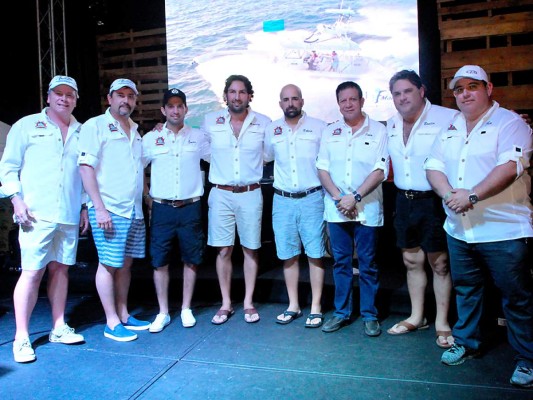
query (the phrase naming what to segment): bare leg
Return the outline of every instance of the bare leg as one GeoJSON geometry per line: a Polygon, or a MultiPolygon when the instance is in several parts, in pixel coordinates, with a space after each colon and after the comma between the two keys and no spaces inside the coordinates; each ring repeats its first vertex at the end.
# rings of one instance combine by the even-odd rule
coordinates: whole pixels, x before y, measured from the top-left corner
{"type": "MultiPolygon", "coordinates": [[[[448,256],[446,252],[435,252],[431,253],[428,253],[428,259],[433,271],[433,285],[436,302],[436,312],[435,329],[442,331],[451,331],[451,330],[448,320],[448,315],[452,285],[451,277],[448,266],[448,256]]],[[[448,338],[442,339],[441,343],[446,344],[445,341],[452,345],[454,341],[452,336],[448,336],[448,338]]]]}
{"type": "Polygon", "coordinates": [[[14,301],[16,328],[15,339],[18,340],[29,337],[29,321],[32,313],[37,301],[39,287],[46,268],[35,271],[22,270],[21,274],[16,284],[13,297],[14,301]]]}
{"type": "MultiPolygon", "coordinates": [[[[231,287],[232,265],[231,254],[232,256],[233,246],[219,247],[216,259],[216,267],[222,298],[222,303],[221,310],[232,310],[232,304],[230,295],[231,287]]],[[[223,323],[227,317],[223,316],[214,316],[212,320],[216,323],[223,323]]]]}
{"type": "Polygon", "coordinates": [[[126,322],[130,315],[128,311],[127,305],[129,289],[131,280],[131,267],[134,260],[130,257],[125,257],[123,267],[116,270],[114,284],[115,295],[116,309],[121,321],[126,322]]]}
{"type": "Polygon", "coordinates": [[[255,288],[256,280],[258,269],[258,251],[242,247],[244,256],[244,261],[243,265],[244,269],[245,287],[244,309],[253,308],[253,295],[255,288]]]}
{"type": "Polygon", "coordinates": [[[115,299],[115,286],[114,282],[115,278],[116,268],[104,265],[99,263],[96,275],[96,286],[106,317],[106,323],[109,328],[113,329],[121,322],[117,314],[115,299]]]}
{"type": "Polygon", "coordinates": [[[155,268],[153,274],[154,284],[156,291],[157,298],[159,306],[159,314],[169,314],[168,299],[169,275],[168,263],[167,265],[161,267],[155,268]]]}
{"type": "Polygon", "coordinates": [[[186,309],[191,308],[191,303],[195,285],[197,273],[197,265],[192,264],[184,263],[183,270],[183,292],[182,309],[186,309]]]}
{"type": "MultiPolygon", "coordinates": [[[[287,310],[296,312],[300,311],[300,308],[298,298],[299,269],[299,261],[298,263],[299,256],[296,256],[284,261],[283,267],[285,280],[286,285],[289,299],[289,305],[287,310]]],[[[291,317],[281,314],[277,316],[278,320],[284,321],[291,319],[291,317]]]]}
{"type": "MultiPolygon", "coordinates": [[[[415,326],[419,326],[422,322],[424,318],[424,308],[425,292],[427,285],[427,276],[424,269],[425,259],[425,252],[419,247],[415,248],[409,249],[402,249],[403,260],[407,270],[407,283],[412,307],[411,314],[405,321],[415,326]]],[[[407,330],[407,328],[395,325],[390,329],[397,333],[407,330]]]]}
{"type": "Polygon", "coordinates": [[[53,329],[63,326],[65,323],[64,316],[68,291],[69,275],[69,266],[56,262],[50,262],[48,265],[48,276],[47,287],[48,297],[51,305],[53,325],[53,329]]]}
{"type": "Polygon", "coordinates": [[[325,270],[324,270],[322,260],[321,258],[314,258],[308,257],[309,266],[310,270],[310,278],[312,293],[312,298],[311,313],[316,314],[321,313],[321,299],[323,287],[325,270]]]}

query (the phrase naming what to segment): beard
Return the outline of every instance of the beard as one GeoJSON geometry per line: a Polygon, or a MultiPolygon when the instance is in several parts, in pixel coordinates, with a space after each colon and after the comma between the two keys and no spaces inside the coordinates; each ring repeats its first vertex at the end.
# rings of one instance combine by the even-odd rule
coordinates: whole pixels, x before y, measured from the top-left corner
{"type": "Polygon", "coordinates": [[[290,118],[290,119],[295,118],[301,115],[302,111],[301,109],[291,108],[287,108],[284,112],[285,117],[290,118]]]}

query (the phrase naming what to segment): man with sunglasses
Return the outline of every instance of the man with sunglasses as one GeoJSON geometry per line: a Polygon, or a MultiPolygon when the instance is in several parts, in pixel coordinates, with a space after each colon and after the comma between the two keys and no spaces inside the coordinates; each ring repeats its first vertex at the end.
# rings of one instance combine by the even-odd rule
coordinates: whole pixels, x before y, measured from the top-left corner
{"type": "Polygon", "coordinates": [[[483,68],[475,65],[465,65],[456,72],[448,87],[453,90],[460,113],[445,132],[436,139],[425,165],[428,179],[437,194],[442,197],[447,217],[444,226],[447,236],[453,285],[456,291],[458,319],[453,328],[454,345],[443,353],[441,360],[445,365],[458,365],[479,354],[481,343],[479,327],[482,315],[485,272],[489,273],[496,286],[501,291],[503,311],[507,322],[509,342],[518,353],[516,367],[511,379],[512,384],[523,387],[533,387],[533,285],[528,260],[528,242],[533,236],[532,216],[533,208],[529,197],[531,178],[528,174],[533,143],[531,129],[517,114],[501,107],[491,99],[493,86],[483,68]]]}

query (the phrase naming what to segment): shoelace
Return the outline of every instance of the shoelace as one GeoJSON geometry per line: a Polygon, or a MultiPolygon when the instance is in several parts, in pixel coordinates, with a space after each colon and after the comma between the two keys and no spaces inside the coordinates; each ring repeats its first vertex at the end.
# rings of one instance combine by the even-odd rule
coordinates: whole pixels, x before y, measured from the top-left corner
{"type": "Polygon", "coordinates": [[[524,366],[519,366],[518,368],[518,372],[523,373],[529,375],[531,375],[533,372],[533,368],[529,368],[524,366]]]}

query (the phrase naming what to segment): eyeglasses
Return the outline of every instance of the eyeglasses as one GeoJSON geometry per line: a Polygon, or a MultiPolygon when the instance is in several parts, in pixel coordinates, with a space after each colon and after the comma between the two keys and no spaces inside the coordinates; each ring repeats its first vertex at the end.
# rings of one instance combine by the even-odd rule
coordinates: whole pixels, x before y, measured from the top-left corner
{"type": "Polygon", "coordinates": [[[482,89],[485,86],[480,82],[472,82],[464,86],[460,86],[453,89],[453,92],[455,96],[463,94],[466,89],[470,92],[474,92],[482,89]]]}

